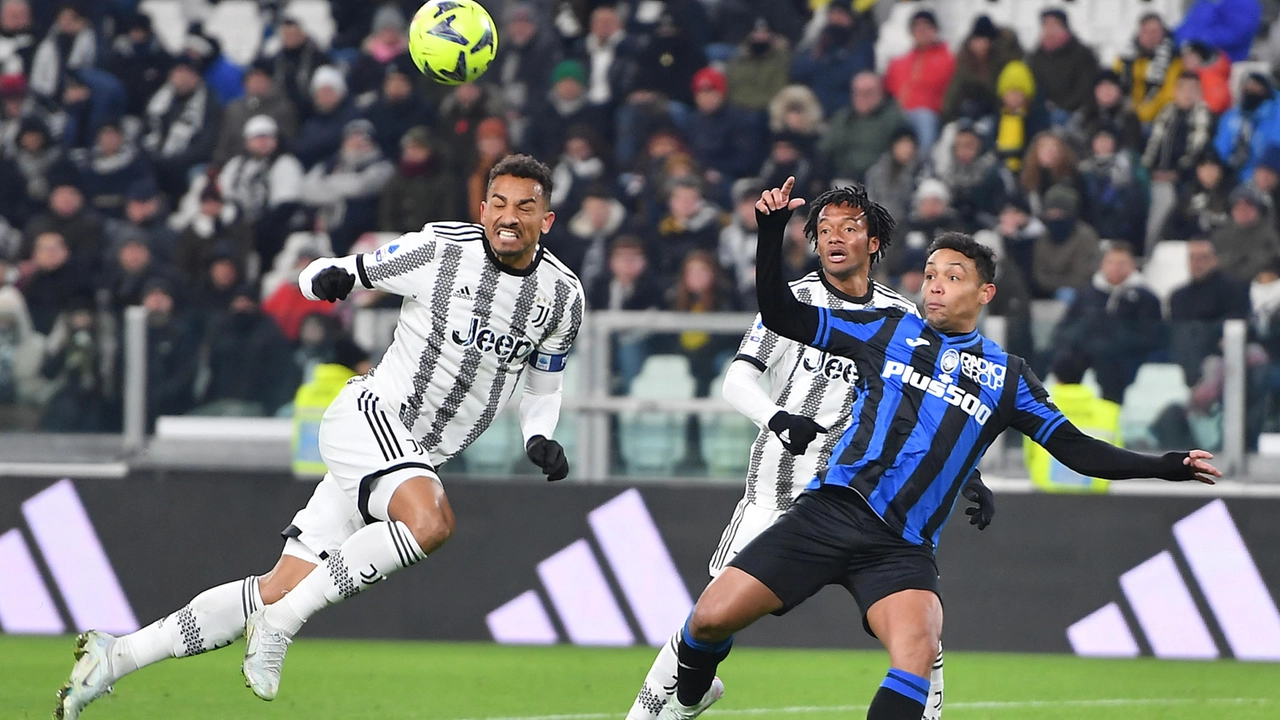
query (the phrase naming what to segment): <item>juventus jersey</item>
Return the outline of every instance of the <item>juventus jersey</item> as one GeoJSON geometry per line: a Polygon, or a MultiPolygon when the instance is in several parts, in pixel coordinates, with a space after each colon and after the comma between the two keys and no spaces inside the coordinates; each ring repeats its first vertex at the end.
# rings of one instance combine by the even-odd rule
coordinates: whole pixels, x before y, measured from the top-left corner
{"type": "Polygon", "coordinates": [[[484,432],[514,394],[526,363],[545,371],[560,372],[583,319],[584,297],[578,278],[564,265],[542,247],[529,267],[519,271],[496,262],[480,224],[441,222],[426,225],[421,232],[407,234],[373,252],[356,256],[357,277],[361,286],[403,296],[403,302],[393,341],[378,366],[360,381],[389,407],[420,442],[435,467],[459,453],[484,432]]]}
{"type": "MultiPolygon", "coordinates": [[[[858,370],[853,360],[829,354],[780,336],[765,328],[758,314],[755,323],[742,341],[736,360],[748,362],[768,374],[774,403],[789,413],[810,417],[828,431],[811,443],[804,455],[794,456],[785,449],[775,434],[767,428],[762,429],[752,447],[746,483],[746,500],[755,504],[779,510],[786,510],[814,476],[827,467],[828,458],[851,422],[851,411],[857,397],[858,370]]],[[[806,303],[836,309],[900,308],[906,313],[918,315],[917,307],[907,298],[879,283],[870,280],[868,294],[857,298],[849,296],[832,286],[820,272],[814,272],[792,283],[791,287],[797,298],[806,303]]]]}

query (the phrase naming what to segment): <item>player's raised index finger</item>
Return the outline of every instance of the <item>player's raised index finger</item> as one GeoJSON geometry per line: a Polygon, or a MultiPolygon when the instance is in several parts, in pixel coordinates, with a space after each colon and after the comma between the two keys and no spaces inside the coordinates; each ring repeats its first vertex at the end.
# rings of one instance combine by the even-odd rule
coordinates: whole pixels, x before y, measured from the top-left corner
{"type": "Polygon", "coordinates": [[[789,197],[795,183],[795,176],[789,176],[782,186],[781,191],[785,197],[789,197]]]}

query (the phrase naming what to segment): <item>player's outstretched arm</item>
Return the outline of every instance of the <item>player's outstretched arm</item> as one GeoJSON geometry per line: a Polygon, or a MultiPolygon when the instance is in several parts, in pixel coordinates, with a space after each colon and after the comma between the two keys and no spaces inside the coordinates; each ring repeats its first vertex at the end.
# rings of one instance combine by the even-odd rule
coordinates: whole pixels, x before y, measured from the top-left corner
{"type": "Polygon", "coordinates": [[[785,282],[782,272],[782,248],[786,226],[795,210],[804,204],[806,200],[789,198],[795,180],[792,176],[779,188],[764,191],[755,206],[759,228],[758,232],[756,277],[757,283],[757,296],[761,317],[765,326],[780,335],[807,344],[814,344],[819,329],[819,313],[817,308],[799,302],[785,282]]]}
{"type": "Polygon", "coordinates": [[[1195,480],[1208,484],[1214,484],[1214,479],[1223,474],[1207,461],[1214,457],[1206,451],[1170,452],[1163,455],[1151,455],[1125,450],[1085,434],[1066,420],[1041,444],[1058,460],[1072,470],[1084,476],[1115,480],[1142,478],[1158,478],[1171,481],[1195,480]]]}

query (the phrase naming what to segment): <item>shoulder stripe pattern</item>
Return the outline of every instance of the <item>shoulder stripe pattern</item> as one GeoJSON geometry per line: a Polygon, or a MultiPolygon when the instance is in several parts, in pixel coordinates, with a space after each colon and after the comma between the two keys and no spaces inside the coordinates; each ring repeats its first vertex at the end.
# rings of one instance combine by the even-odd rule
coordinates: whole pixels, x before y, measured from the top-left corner
{"type": "Polygon", "coordinates": [[[412,380],[413,392],[399,410],[401,421],[408,428],[413,429],[424,401],[424,396],[433,378],[444,342],[447,329],[447,313],[449,300],[455,283],[463,254],[462,248],[457,245],[447,245],[442,249],[440,268],[435,287],[432,292],[430,304],[432,316],[431,333],[419,359],[418,368],[412,380]]]}
{"type": "MultiPolygon", "coordinates": [[[[426,265],[435,258],[438,243],[434,240],[429,240],[421,245],[401,255],[391,257],[385,262],[376,264],[365,269],[363,280],[367,280],[370,287],[375,282],[407,274],[426,265]]],[[[362,261],[359,267],[364,267],[362,261]]]]}
{"type": "MultiPolygon", "coordinates": [[[[458,412],[474,385],[482,359],[482,352],[478,345],[474,344],[466,350],[457,375],[452,381],[452,387],[438,409],[428,432],[421,441],[424,446],[430,448],[437,447],[446,426],[458,412]]],[[[487,325],[491,315],[493,302],[502,272],[492,263],[485,263],[477,289],[474,296],[474,315],[482,325],[487,325]]]]}
{"type": "Polygon", "coordinates": [[[438,222],[427,224],[434,234],[445,239],[457,242],[463,242],[479,240],[483,237],[484,230],[482,225],[471,223],[449,222],[438,222]]]}

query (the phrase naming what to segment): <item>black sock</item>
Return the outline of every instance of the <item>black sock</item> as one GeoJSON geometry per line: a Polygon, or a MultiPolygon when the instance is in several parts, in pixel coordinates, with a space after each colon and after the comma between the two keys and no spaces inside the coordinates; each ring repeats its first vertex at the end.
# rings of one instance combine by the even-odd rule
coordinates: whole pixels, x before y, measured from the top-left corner
{"type": "Polygon", "coordinates": [[[927,678],[923,678],[897,669],[891,669],[871,702],[867,715],[867,720],[919,720],[923,714],[928,695],[929,682],[927,678]]]}
{"type": "Polygon", "coordinates": [[[687,627],[682,631],[678,649],[677,698],[682,705],[692,706],[700,702],[712,684],[719,663],[728,656],[732,643],[732,638],[716,643],[701,643],[690,637],[687,627]]]}

